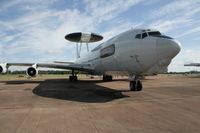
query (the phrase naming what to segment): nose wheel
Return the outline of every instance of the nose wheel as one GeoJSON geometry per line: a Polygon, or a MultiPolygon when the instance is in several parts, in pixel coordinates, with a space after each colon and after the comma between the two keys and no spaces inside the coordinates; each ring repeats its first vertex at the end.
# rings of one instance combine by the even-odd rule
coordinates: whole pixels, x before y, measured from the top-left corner
{"type": "Polygon", "coordinates": [[[77,76],[69,76],[69,81],[72,82],[76,82],[77,80],[77,76]]]}
{"type": "Polygon", "coordinates": [[[108,75],[103,75],[103,81],[112,81],[112,76],[108,75]]]}
{"type": "Polygon", "coordinates": [[[75,74],[74,70],[72,70],[72,74],[73,75],[69,76],[69,81],[72,82],[76,82],[77,80],[77,76],[75,74]]]}
{"type": "Polygon", "coordinates": [[[130,86],[129,86],[131,91],[141,91],[143,87],[142,88],[142,84],[140,80],[139,81],[137,77],[135,77],[134,81],[130,81],[130,86]]]}

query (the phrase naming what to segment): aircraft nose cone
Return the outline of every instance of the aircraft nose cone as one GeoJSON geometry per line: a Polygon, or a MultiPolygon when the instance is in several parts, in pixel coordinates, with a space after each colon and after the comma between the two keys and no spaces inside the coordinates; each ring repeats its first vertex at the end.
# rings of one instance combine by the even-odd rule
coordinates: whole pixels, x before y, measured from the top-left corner
{"type": "Polygon", "coordinates": [[[172,52],[174,55],[175,56],[179,53],[181,49],[181,45],[180,42],[179,42],[176,40],[172,40],[171,42],[172,48],[172,52]]]}
{"type": "Polygon", "coordinates": [[[158,39],[157,42],[157,52],[160,60],[161,59],[166,59],[171,60],[173,58],[179,53],[181,49],[181,45],[180,44],[177,40],[171,39],[158,39]]]}

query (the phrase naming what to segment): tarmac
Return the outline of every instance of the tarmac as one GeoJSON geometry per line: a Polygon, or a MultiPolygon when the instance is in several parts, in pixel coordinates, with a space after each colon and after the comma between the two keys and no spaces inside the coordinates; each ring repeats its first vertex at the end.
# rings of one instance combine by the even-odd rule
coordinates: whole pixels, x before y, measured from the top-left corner
{"type": "Polygon", "coordinates": [[[71,83],[66,79],[54,78],[56,79],[28,79],[8,80],[0,81],[0,133],[131,133],[135,132],[139,133],[143,132],[148,133],[196,133],[200,132],[200,78],[196,77],[182,76],[159,75],[157,76],[148,77],[142,81],[143,83],[143,90],[139,92],[135,92],[129,91],[129,82],[125,79],[117,79],[111,82],[103,82],[98,78],[91,79],[87,78],[83,78],[79,81],[75,83],[71,83]]]}

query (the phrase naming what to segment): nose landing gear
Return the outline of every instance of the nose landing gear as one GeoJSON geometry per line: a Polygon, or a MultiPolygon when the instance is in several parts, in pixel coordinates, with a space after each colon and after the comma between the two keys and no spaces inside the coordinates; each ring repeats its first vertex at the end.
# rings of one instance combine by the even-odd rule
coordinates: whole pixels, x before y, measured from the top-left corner
{"type": "Polygon", "coordinates": [[[138,75],[137,77],[136,75],[133,81],[130,81],[130,85],[129,86],[131,91],[141,91],[143,87],[142,86],[141,80],[140,82],[138,75]]]}
{"type": "Polygon", "coordinates": [[[69,81],[72,82],[76,82],[77,80],[77,76],[75,74],[74,70],[72,70],[72,74],[73,75],[69,76],[69,81]]]}
{"type": "Polygon", "coordinates": [[[103,75],[103,81],[112,81],[112,76],[108,75],[103,75]]]}

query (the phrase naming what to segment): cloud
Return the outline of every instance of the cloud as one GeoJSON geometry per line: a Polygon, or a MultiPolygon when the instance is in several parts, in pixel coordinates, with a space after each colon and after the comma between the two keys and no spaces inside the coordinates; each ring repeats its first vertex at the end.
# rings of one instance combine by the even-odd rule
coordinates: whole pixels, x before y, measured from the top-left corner
{"type": "Polygon", "coordinates": [[[136,5],[144,0],[116,0],[118,1],[113,0],[107,1],[108,0],[93,1],[89,0],[85,0],[87,7],[86,9],[89,14],[94,17],[97,23],[103,21],[105,21],[111,19],[116,16],[125,11],[129,8],[136,5]]]}
{"type": "Polygon", "coordinates": [[[192,15],[198,12],[194,12],[195,9],[199,9],[198,6],[199,8],[200,1],[188,0],[187,1],[183,0],[178,0],[170,2],[162,7],[159,8],[152,12],[151,15],[153,17],[161,17],[166,16],[170,18],[173,18],[175,16],[184,15],[188,16],[186,15],[192,15]]]}
{"type": "Polygon", "coordinates": [[[29,1],[25,0],[13,0],[11,1],[2,2],[0,6],[0,10],[1,12],[4,11],[13,10],[14,7],[15,11],[17,6],[19,8],[17,9],[24,10],[28,10],[43,9],[49,6],[50,5],[51,5],[55,2],[59,0],[33,0],[29,1]]]}
{"type": "Polygon", "coordinates": [[[178,30],[178,29],[180,30],[183,28],[181,27],[192,26],[190,25],[194,26],[193,24],[200,20],[199,19],[194,17],[196,15],[200,12],[199,5],[200,7],[200,1],[194,1],[190,0],[186,1],[182,0],[176,0],[178,1],[173,1],[157,9],[156,9],[151,13],[149,18],[153,21],[149,26],[150,27],[156,28],[165,32],[168,32],[175,29],[178,30]]]}
{"type": "Polygon", "coordinates": [[[165,19],[161,19],[159,20],[154,22],[147,27],[149,27],[158,29],[162,31],[163,32],[167,32],[174,29],[179,27],[180,25],[191,22],[192,20],[188,18],[183,17],[179,17],[172,20],[170,20],[163,18],[165,19]]]}
{"type": "MultiPolygon", "coordinates": [[[[13,7],[18,8],[24,8],[21,10],[25,10],[29,11],[19,16],[19,17],[4,21],[0,21],[0,25],[2,28],[2,36],[0,41],[4,44],[0,51],[5,55],[0,59],[7,61],[7,60],[12,61],[13,57],[18,58],[14,60],[22,60],[21,59],[20,55],[28,52],[35,56],[35,59],[30,59],[31,60],[36,60],[40,61],[43,60],[50,61],[57,54],[69,51],[75,50],[74,45],[66,45],[72,43],[65,40],[64,37],[68,33],[77,31],[90,32],[100,32],[105,35],[105,38],[111,37],[107,33],[105,34],[101,32],[101,28],[100,24],[115,18],[121,13],[127,10],[141,1],[142,0],[128,1],[121,0],[117,1],[102,2],[104,1],[84,1],[85,5],[85,12],[83,12],[77,8],[58,10],[52,9],[48,6],[57,1],[53,0],[46,5],[39,0],[35,0],[30,2],[23,0],[17,0],[17,1],[1,5],[3,11],[13,7]],[[32,4],[37,6],[33,9],[39,9],[37,10],[33,10],[32,6],[26,7],[32,4]],[[124,8],[120,11],[119,8],[124,8]],[[44,8],[39,8],[42,6],[44,8]],[[39,60],[37,58],[40,56],[39,60]]],[[[125,22],[115,29],[119,29],[121,27],[127,28],[130,23],[122,21],[125,22]]],[[[68,54],[68,59],[74,59],[75,55],[68,54]]],[[[30,56],[32,55],[27,55],[27,59],[30,56]]]]}
{"type": "Polygon", "coordinates": [[[183,33],[178,35],[177,37],[179,38],[187,35],[195,33],[199,33],[200,31],[200,27],[195,27],[193,28],[192,28],[183,33]]]}

